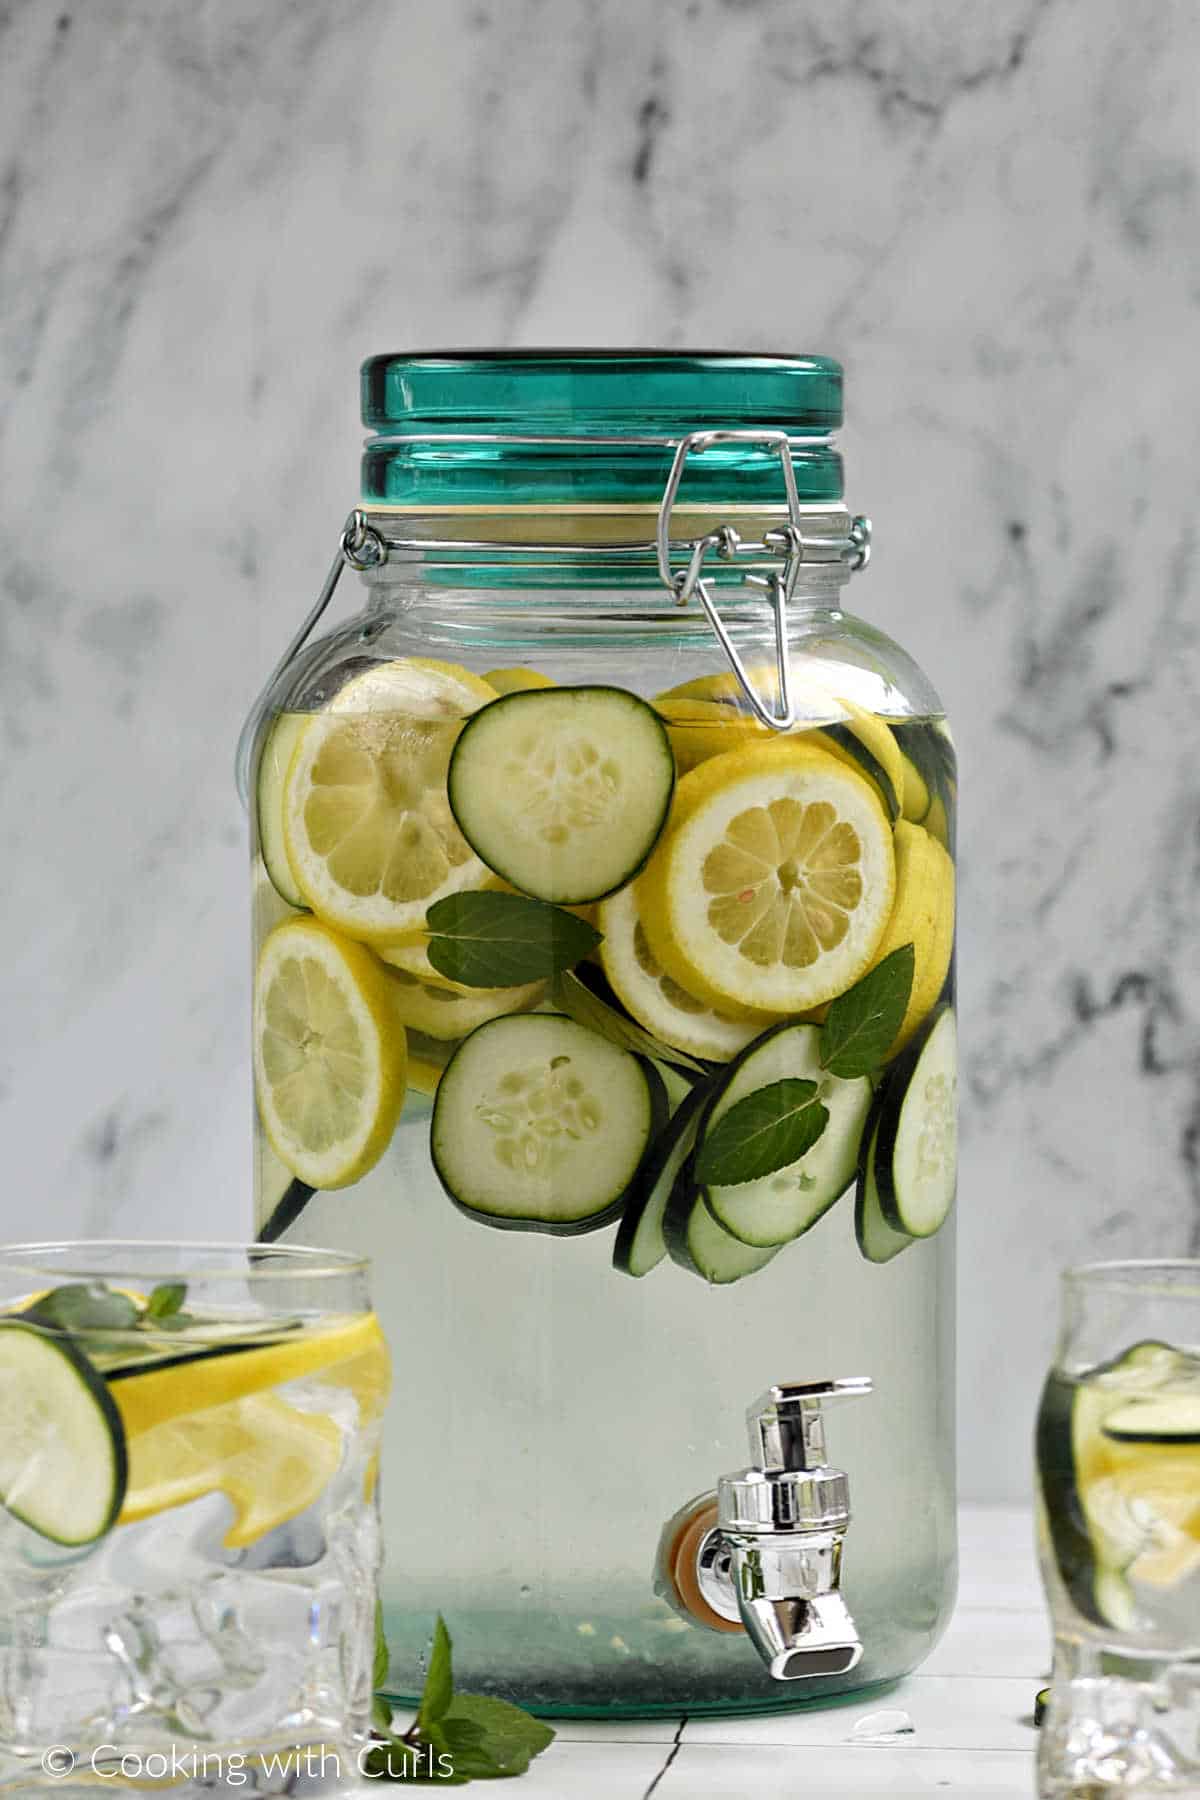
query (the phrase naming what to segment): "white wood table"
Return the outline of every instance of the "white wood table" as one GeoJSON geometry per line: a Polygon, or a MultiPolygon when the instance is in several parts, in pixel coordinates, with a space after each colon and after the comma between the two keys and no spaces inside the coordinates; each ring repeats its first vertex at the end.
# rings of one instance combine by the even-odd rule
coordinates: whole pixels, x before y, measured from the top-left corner
{"type": "MultiPolygon", "coordinates": [[[[558,1720],[556,1742],[507,1793],[517,1800],[661,1800],[841,1800],[867,1800],[876,1795],[902,1800],[947,1793],[968,1800],[1032,1800],[1034,1734],[1032,1710],[1036,1690],[1049,1679],[1049,1633],[1034,1557],[1031,1514],[1020,1508],[965,1507],[960,1516],[962,1564],[958,1608],[947,1635],[918,1673],[860,1703],[751,1718],[637,1721],[610,1724],[558,1720]],[[899,1713],[907,1714],[912,1731],[873,1742],[854,1730],[867,1716],[899,1713]]],[[[379,1795],[404,1785],[356,1780],[335,1784],[302,1781],[294,1791],[305,1800],[331,1794],[379,1795]]]]}

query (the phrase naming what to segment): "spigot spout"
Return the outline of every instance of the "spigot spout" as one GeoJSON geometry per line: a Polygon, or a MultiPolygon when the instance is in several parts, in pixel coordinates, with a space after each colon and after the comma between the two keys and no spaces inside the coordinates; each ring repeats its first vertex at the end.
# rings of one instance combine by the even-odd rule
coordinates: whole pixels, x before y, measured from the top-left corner
{"type": "Polygon", "coordinates": [[[864,1651],[853,1619],[840,1592],[841,1531],[759,1535],[727,1534],[730,1556],[729,1574],[741,1621],[774,1679],[791,1681],[846,1673],[858,1664],[864,1651]]]}
{"type": "Polygon", "coordinates": [[[864,1650],[841,1595],[831,1594],[808,1600],[753,1601],[740,1606],[741,1618],[759,1654],[774,1680],[789,1681],[848,1673],[860,1662],[864,1650]]]}

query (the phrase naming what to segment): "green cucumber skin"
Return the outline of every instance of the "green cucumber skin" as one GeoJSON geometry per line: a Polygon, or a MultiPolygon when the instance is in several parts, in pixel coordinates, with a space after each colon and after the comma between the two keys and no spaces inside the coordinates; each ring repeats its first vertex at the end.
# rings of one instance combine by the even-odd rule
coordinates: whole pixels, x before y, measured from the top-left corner
{"type": "Polygon", "coordinates": [[[284,1191],[278,1202],[257,1234],[257,1242],[264,1244],[273,1244],[296,1222],[316,1190],[295,1177],[284,1191]]]}
{"type": "Polygon", "coordinates": [[[869,1209],[878,1208],[878,1183],[875,1179],[876,1199],[872,1201],[869,1190],[872,1182],[879,1114],[883,1093],[882,1088],[875,1099],[864,1126],[855,1190],[854,1223],[856,1241],[861,1255],[872,1266],[882,1267],[918,1241],[904,1233],[896,1233],[901,1240],[882,1257],[870,1248],[868,1241],[869,1223],[867,1215],[869,1209]]]}
{"type": "MultiPolygon", "coordinates": [[[[499,1230],[534,1233],[556,1237],[576,1237],[603,1229],[621,1217],[637,1180],[636,1173],[630,1185],[602,1208],[593,1213],[572,1221],[548,1221],[529,1216],[491,1213],[471,1206],[453,1192],[439,1163],[434,1144],[433,1123],[431,1119],[430,1150],[435,1172],[446,1196],[457,1210],[475,1222],[499,1230]]],[[[646,1082],[650,1103],[650,1125],[646,1145],[651,1144],[667,1123],[670,1115],[666,1089],[657,1071],[649,1060],[640,1056],[635,1058],[646,1082]]]]}
{"type": "Polygon", "coordinates": [[[615,1269],[636,1279],[644,1278],[631,1267],[638,1229],[666,1163],[679,1144],[680,1138],[697,1124],[704,1097],[702,1089],[695,1089],[684,1100],[661,1132],[656,1136],[637,1176],[621,1219],[613,1249],[613,1265],[615,1269]]]}
{"type": "Polygon", "coordinates": [[[915,1233],[902,1217],[894,1179],[893,1156],[904,1101],[919,1059],[935,1027],[949,1009],[940,1005],[935,1007],[914,1039],[889,1068],[877,1098],[878,1113],[878,1142],[875,1153],[875,1176],[881,1212],[886,1223],[895,1231],[903,1233],[915,1241],[934,1236],[945,1220],[930,1232],[915,1233]]]}
{"type": "MultiPolygon", "coordinates": [[[[464,825],[460,811],[462,796],[456,792],[461,786],[463,746],[467,744],[473,729],[494,726],[497,709],[538,702],[548,694],[560,700],[565,696],[579,695],[616,696],[626,705],[642,708],[657,728],[667,780],[662,808],[655,828],[639,860],[602,892],[583,891],[557,895],[551,903],[561,905],[583,905],[595,903],[621,890],[644,869],[661,837],[671,810],[676,777],[674,754],[665,722],[649,703],[626,690],[611,684],[568,684],[549,689],[520,690],[487,703],[467,721],[455,744],[447,772],[447,793],[452,814],[468,843],[475,848],[471,835],[464,825]]],[[[488,867],[520,891],[525,892],[517,874],[488,862],[488,867]]]]}
{"type": "MultiPolygon", "coordinates": [[[[698,1189],[694,1175],[695,1147],[685,1161],[676,1179],[663,1217],[663,1233],[669,1256],[678,1266],[703,1279],[691,1256],[687,1241],[688,1224],[693,1206],[700,1203],[698,1189]]],[[[704,1128],[702,1118],[696,1138],[704,1128]]]]}
{"type": "Polygon", "coordinates": [[[857,762],[862,771],[879,789],[890,823],[894,825],[901,816],[900,798],[890,777],[871,751],[854,733],[853,727],[842,722],[834,722],[818,726],[817,731],[844,750],[857,762]]]}
{"type": "Polygon", "coordinates": [[[1121,1431],[1105,1428],[1104,1435],[1116,1443],[1131,1444],[1141,1444],[1166,1447],[1193,1447],[1200,1444],[1200,1432],[1192,1431],[1186,1433],[1121,1431]]]}
{"type": "Polygon", "coordinates": [[[1094,1584],[1098,1566],[1076,1481],[1073,1445],[1073,1409],[1079,1388],[1051,1372],[1042,1391],[1035,1431],[1035,1455],[1046,1523],[1057,1569],[1076,1610],[1090,1623],[1104,1627],[1109,1623],[1097,1605],[1094,1584]]]}
{"type": "Polygon", "coordinates": [[[124,1425],[104,1378],[68,1337],[21,1319],[0,1319],[0,1329],[18,1330],[32,1333],[59,1352],[89,1390],[108,1426],[113,1450],[113,1495],[103,1527],[95,1536],[80,1540],[66,1539],[46,1532],[24,1513],[15,1508],[9,1509],[15,1517],[40,1536],[65,1548],[81,1548],[98,1541],[114,1527],[124,1504],[128,1481],[128,1454],[124,1425]]]}

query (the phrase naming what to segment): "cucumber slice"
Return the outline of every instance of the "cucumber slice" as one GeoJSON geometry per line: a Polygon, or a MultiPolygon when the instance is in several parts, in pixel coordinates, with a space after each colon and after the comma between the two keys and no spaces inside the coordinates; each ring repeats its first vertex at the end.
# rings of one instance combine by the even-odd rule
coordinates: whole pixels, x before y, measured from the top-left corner
{"type": "Polygon", "coordinates": [[[648,1145],[667,1119],[666,1093],[653,1066],[560,1014],[512,1015],[484,1024],[464,1040],[447,1065],[437,1089],[431,1128],[431,1151],[436,1172],[452,1203],[474,1219],[499,1228],[571,1235],[598,1229],[618,1217],[648,1145]]]}
{"type": "Polygon", "coordinates": [[[893,1065],[882,1092],[874,1163],[882,1214],[893,1230],[915,1238],[932,1236],[943,1225],[955,1198],[957,1163],[956,1124],[957,1080],[957,1039],[955,1013],[949,1006],[934,1014],[924,1032],[893,1065]]]}
{"type": "Polygon", "coordinates": [[[1105,1437],[1120,1443],[1175,1446],[1200,1446],[1200,1395],[1179,1393],[1175,1395],[1161,1395],[1154,1399],[1136,1400],[1114,1412],[1103,1421],[1102,1430],[1105,1437]]]}
{"type": "Polygon", "coordinates": [[[913,1237],[892,1227],[884,1218],[875,1171],[878,1140],[878,1110],[868,1120],[863,1153],[859,1163],[855,1202],[855,1234],[860,1252],[868,1262],[879,1265],[887,1263],[916,1241],[913,1237]]]}
{"type": "Polygon", "coordinates": [[[259,848],[269,879],[281,898],[294,908],[307,909],[307,902],[297,884],[287,856],[284,837],[284,785],[295,747],[311,715],[283,713],[277,716],[267,733],[259,760],[257,782],[257,813],[259,848]]]}
{"type": "Polygon", "coordinates": [[[94,1543],[112,1528],[122,1508],[128,1478],[124,1427],[104,1380],[70,1340],[19,1319],[0,1320],[0,1500],[7,1510],[43,1537],[63,1546],[78,1547],[94,1543]]]}
{"type": "MultiPolygon", "coordinates": [[[[673,1204],[668,1205],[664,1226],[667,1245],[673,1260],[712,1285],[729,1285],[759,1271],[777,1255],[780,1247],[752,1248],[730,1234],[713,1216],[698,1193],[686,1207],[676,1212],[673,1204]]],[[[677,1185],[676,1199],[681,1191],[677,1185]]]]}
{"type": "Polygon", "coordinates": [[[702,1090],[694,1089],[688,1093],[664,1131],[657,1137],[638,1175],[637,1183],[623,1212],[614,1246],[613,1265],[619,1271],[640,1279],[654,1269],[668,1253],[663,1224],[666,1210],[681,1170],[694,1147],[705,1100],[702,1090]]]}
{"type": "Polygon", "coordinates": [[[842,1079],[823,1071],[820,1059],[820,1029],[812,1024],[775,1026],[746,1049],[716,1087],[699,1134],[700,1145],[732,1106],[755,1090],[790,1077],[817,1082],[819,1099],[830,1115],[820,1138],[801,1158],[765,1177],[733,1186],[705,1188],[703,1198],[717,1222],[742,1242],[757,1249],[780,1245],[808,1231],[854,1181],[864,1128],[873,1097],[868,1078],[842,1079]]]}
{"type": "Polygon", "coordinates": [[[449,801],[460,831],[487,866],[526,894],[559,904],[582,904],[603,898],[632,880],[646,862],[666,821],[676,776],[667,729],[651,705],[615,686],[572,686],[516,692],[490,703],[471,718],[456,743],[448,774],[449,801]]]}
{"type": "Polygon", "coordinates": [[[1135,1344],[1112,1363],[1096,1368],[1080,1381],[1052,1371],[1043,1389],[1036,1426],[1036,1459],[1044,1522],[1061,1580],[1080,1615],[1094,1624],[1127,1630],[1135,1617],[1134,1596],[1125,1572],[1145,1548],[1145,1532],[1119,1493],[1113,1505],[1108,1476],[1111,1466],[1106,1444],[1108,1422],[1140,1407],[1155,1408],[1163,1398],[1161,1388],[1183,1360],[1172,1347],[1151,1341],[1135,1344]],[[1145,1400],[1136,1397],[1139,1388],[1145,1391],[1145,1400]]]}

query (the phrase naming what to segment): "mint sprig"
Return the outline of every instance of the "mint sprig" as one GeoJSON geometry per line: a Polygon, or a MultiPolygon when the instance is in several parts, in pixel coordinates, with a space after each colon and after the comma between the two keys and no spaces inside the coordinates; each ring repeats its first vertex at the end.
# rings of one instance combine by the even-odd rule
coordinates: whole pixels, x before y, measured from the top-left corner
{"type": "Polygon", "coordinates": [[[850,1079],[874,1073],[884,1061],[902,1025],[910,1001],[915,969],[914,946],[910,943],[895,949],[830,1005],[820,1035],[820,1058],[823,1067],[836,1076],[850,1079]]]}
{"type": "MultiPolygon", "coordinates": [[[[376,1746],[366,1756],[364,1772],[371,1778],[431,1784],[462,1785],[474,1779],[508,1778],[526,1772],[532,1760],[554,1740],[554,1731],[519,1708],[497,1698],[454,1692],[451,1642],[444,1620],[439,1614],[422,1697],[412,1726],[400,1736],[391,1731],[391,1709],[380,1697],[375,1701],[376,1746]]],[[[386,1679],[389,1656],[377,1605],[374,1679],[377,1686],[386,1679]]]]}
{"type": "Polygon", "coordinates": [[[433,904],[425,914],[430,935],[426,950],[430,962],[442,976],[466,986],[495,988],[521,985],[548,978],[582,960],[601,940],[601,934],[588,922],[557,906],[521,895],[484,890],[449,895],[433,904]]]}
{"type": "Polygon", "coordinates": [[[187,1291],[184,1283],[167,1283],[154,1287],[144,1306],[128,1295],[96,1280],[65,1283],[45,1293],[25,1309],[23,1316],[30,1322],[52,1330],[94,1339],[97,1333],[122,1333],[141,1329],[166,1330],[181,1329],[195,1322],[192,1316],[180,1310],[187,1291]]]}
{"type": "Polygon", "coordinates": [[[828,1109],[817,1099],[818,1084],[810,1079],[786,1078],[757,1088],[729,1108],[706,1136],[695,1161],[695,1178],[706,1185],[724,1187],[758,1180],[799,1160],[818,1141],[828,1121],[828,1109]]]}

